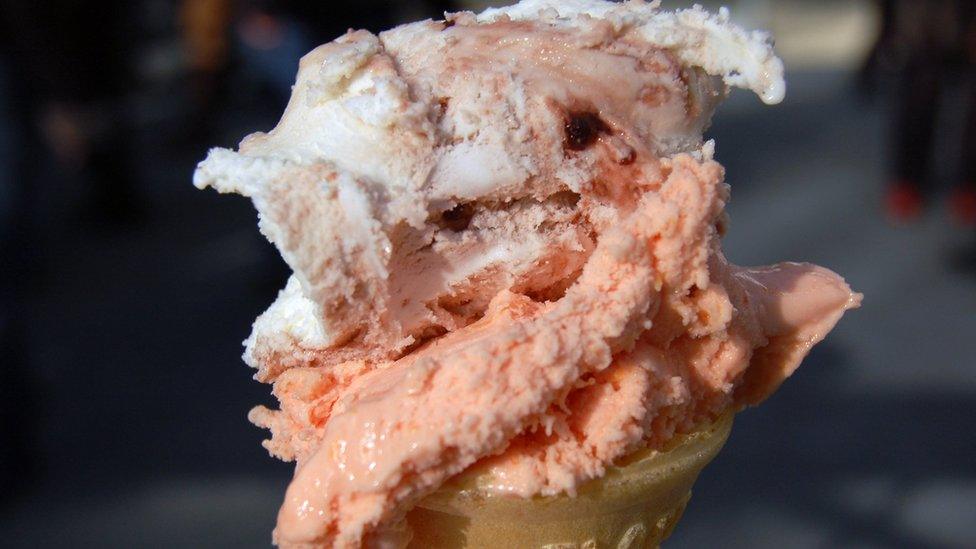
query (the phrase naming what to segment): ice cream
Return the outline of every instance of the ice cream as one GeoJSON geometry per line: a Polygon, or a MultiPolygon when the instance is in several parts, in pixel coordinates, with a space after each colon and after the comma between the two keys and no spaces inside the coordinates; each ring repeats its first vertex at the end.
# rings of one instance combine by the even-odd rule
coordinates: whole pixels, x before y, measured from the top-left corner
{"type": "Polygon", "coordinates": [[[698,8],[671,13],[645,2],[526,0],[517,5],[402,26],[383,33],[351,32],[303,57],[290,103],[275,130],[246,137],[237,152],[214,148],[195,173],[195,185],[250,196],[259,212],[259,227],[295,272],[276,301],[255,323],[243,357],[262,382],[271,383],[281,409],[255,408],[249,418],[273,433],[265,447],[275,456],[298,463],[279,515],[274,540],[285,547],[397,544],[410,537],[402,519],[414,504],[463,471],[488,471],[491,491],[516,497],[570,493],[634,450],[663,448],[673,436],[768,396],[860,298],[832,271],[797,262],[752,269],[728,264],[720,249],[729,189],[702,133],[728,86],[747,87],[771,104],[783,97],[782,67],[765,35],[732,26],[725,11],[713,16],[698,8]]]}

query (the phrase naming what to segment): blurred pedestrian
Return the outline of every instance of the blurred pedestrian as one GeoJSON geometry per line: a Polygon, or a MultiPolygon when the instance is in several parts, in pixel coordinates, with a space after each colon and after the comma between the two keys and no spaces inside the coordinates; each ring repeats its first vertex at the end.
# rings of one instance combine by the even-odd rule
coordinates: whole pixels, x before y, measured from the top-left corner
{"type": "Polygon", "coordinates": [[[54,157],[67,169],[80,172],[86,184],[88,201],[86,213],[94,224],[104,227],[133,223],[143,209],[137,195],[134,179],[131,126],[126,115],[124,99],[133,82],[131,55],[138,40],[132,20],[137,4],[119,1],[104,1],[94,5],[83,0],[54,0],[43,2],[25,2],[14,0],[0,0],[0,24],[6,37],[9,56],[17,65],[21,81],[15,84],[29,88],[23,107],[31,116],[30,124],[36,124],[54,157]]]}
{"type": "Polygon", "coordinates": [[[179,6],[178,25],[186,63],[186,82],[189,89],[191,116],[194,123],[189,136],[181,136],[191,141],[208,142],[215,131],[216,122],[215,117],[219,112],[228,92],[228,74],[231,68],[231,29],[234,13],[233,0],[183,0],[179,6]]]}
{"type": "Polygon", "coordinates": [[[889,179],[885,197],[885,208],[889,217],[896,222],[912,221],[918,217],[936,189],[933,172],[937,162],[950,162],[956,170],[954,189],[950,196],[950,209],[958,222],[968,225],[976,224],[976,192],[972,186],[976,176],[976,168],[971,161],[976,130],[976,56],[972,47],[975,9],[972,2],[965,0],[881,0],[881,27],[877,41],[868,59],[861,81],[877,89],[879,71],[892,75],[894,102],[892,116],[889,179]],[[947,108],[952,119],[966,119],[961,158],[943,160],[934,149],[938,133],[947,131],[940,123],[947,108]],[[946,102],[947,91],[957,85],[964,85],[969,92],[965,103],[946,102]]]}
{"type": "Polygon", "coordinates": [[[35,481],[39,465],[36,433],[39,394],[28,352],[29,297],[38,274],[37,239],[37,189],[32,183],[40,165],[41,136],[35,123],[32,97],[35,91],[22,60],[13,55],[14,47],[4,21],[0,18],[0,159],[4,168],[0,176],[0,349],[3,357],[0,361],[0,505],[7,504],[35,481]]]}
{"type": "Polygon", "coordinates": [[[952,212],[958,221],[969,226],[976,226],[976,4],[966,1],[960,22],[964,27],[963,46],[967,69],[967,107],[965,131],[962,141],[962,162],[960,183],[951,196],[950,201],[952,212]]]}

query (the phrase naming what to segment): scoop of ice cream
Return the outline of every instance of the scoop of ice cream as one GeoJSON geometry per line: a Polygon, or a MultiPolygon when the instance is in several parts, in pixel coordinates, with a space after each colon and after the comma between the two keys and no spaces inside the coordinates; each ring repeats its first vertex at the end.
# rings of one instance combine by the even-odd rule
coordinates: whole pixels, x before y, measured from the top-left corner
{"type": "Polygon", "coordinates": [[[702,133],[728,85],[751,88],[769,103],[783,97],[782,68],[763,33],[748,33],[698,8],[671,13],[642,2],[527,0],[508,8],[411,24],[378,35],[353,31],[303,57],[290,103],[275,130],[246,137],[237,152],[215,148],[197,170],[195,184],[250,196],[259,212],[259,225],[295,272],[278,299],[256,322],[244,354],[260,380],[272,383],[282,408],[252,410],[251,421],[271,429],[270,452],[299,464],[280,513],[275,539],[280,545],[351,546],[386,539],[409,507],[449,478],[472,467],[490,470],[490,490],[523,496],[573,492],[581,482],[600,476],[608,464],[640,447],[661,447],[672,437],[737,406],[759,402],[793,372],[805,355],[859,299],[837,275],[812,265],[792,264],[748,270],[728,264],[719,249],[729,189],[702,133]]]}
{"type": "MultiPolygon", "coordinates": [[[[574,202],[598,174],[614,170],[653,180],[656,156],[700,150],[702,132],[725,87],[719,78],[751,86],[775,100],[781,92],[781,66],[763,39],[749,36],[699,9],[665,14],[643,4],[536,2],[480,15],[456,14],[445,22],[428,21],[398,28],[377,37],[360,30],[310,52],[302,61],[292,98],[279,125],[271,133],[248,136],[237,153],[217,148],[199,168],[194,183],[252,196],[261,216],[261,229],[281,250],[307,297],[315,302],[328,344],[345,348],[342,358],[391,358],[433,334],[464,325],[486,308],[489,298],[503,288],[540,293],[569,283],[594,245],[590,228],[581,223],[574,202]],[[733,48],[720,60],[712,51],[733,48]]],[[[617,208],[603,203],[599,221],[611,223],[617,208]]],[[[256,341],[257,353],[271,351],[256,341]]]]}

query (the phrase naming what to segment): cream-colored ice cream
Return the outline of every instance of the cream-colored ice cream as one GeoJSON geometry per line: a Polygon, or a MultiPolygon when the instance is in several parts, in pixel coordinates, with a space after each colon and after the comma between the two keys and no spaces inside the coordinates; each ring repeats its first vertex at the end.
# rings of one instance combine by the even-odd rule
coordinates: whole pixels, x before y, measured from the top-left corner
{"type": "Polygon", "coordinates": [[[816,266],[793,263],[748,270],[727,263],[719,248],[728,189],[702,133],[728,85],[750,88],[771,104],[783,97],[782,66],[762,33],[746,33],[729,23],[726,11],[712,16],[699,9],[668,13],[644,2],[526,0],[512,7],[401,26],[385,33],[351,32],[303,57],[291,101],[274,131],[247,136],[237,152],[215,148],[195,172],[195,185],[250,196],[258,210],[261,231],[277,246],[295,274],[272,306],[256,321],[244,355],[262,382],[273,383],[281,410],[254,409],[250,419],[273,433],[267,449],[298,466],[280,513],[274,540],[282,546],[348,546],[404,540],[403,516],[412,505],[461,471],[481,469],[489,473],[491,491],[525,497],[568,493],[638,447],[661,447],[673,437],[738,406],[760,402],[794,371],[806,354],[859,299],[837,275],[816,266]]]}

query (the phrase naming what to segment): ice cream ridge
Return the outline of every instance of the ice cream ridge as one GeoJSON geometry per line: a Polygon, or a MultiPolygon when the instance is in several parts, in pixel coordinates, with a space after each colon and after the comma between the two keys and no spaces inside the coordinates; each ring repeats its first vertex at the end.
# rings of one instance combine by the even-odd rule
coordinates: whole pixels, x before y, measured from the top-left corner
{"type": "Polygon", "coordinates": [[[257,406],[248,417],[272,432],[265,448],[297,466],[279,514],[273,541],[283,547],[397,546],[410,538],[403,518],[416,503],[462,472],[485,471],[485,489],[514,499],[569,494],[638,449],[663,448],[676,436],[768,397],[859,298],[839,276],[824,268],[795,262],[750,269],[728,263],[721,251],[729,189],[702,133],[729,86],[751,89],[767,104],[784,98],[783,68],[766,34],[738,29],[724,10],[712,15],[699,8],[667,13],[655,3],[587,0],[525,0],[513,6],[404,25],[378,35],[353,30],[303,57],[290,101],[277,128],[245,137],[237,152],[213,148],[194,174],[195,185],[249,196],[258,211],[260,228],[294,272],[277,299],[255,322],[243,358],[280,401],[279,411],[257,406]]]}

